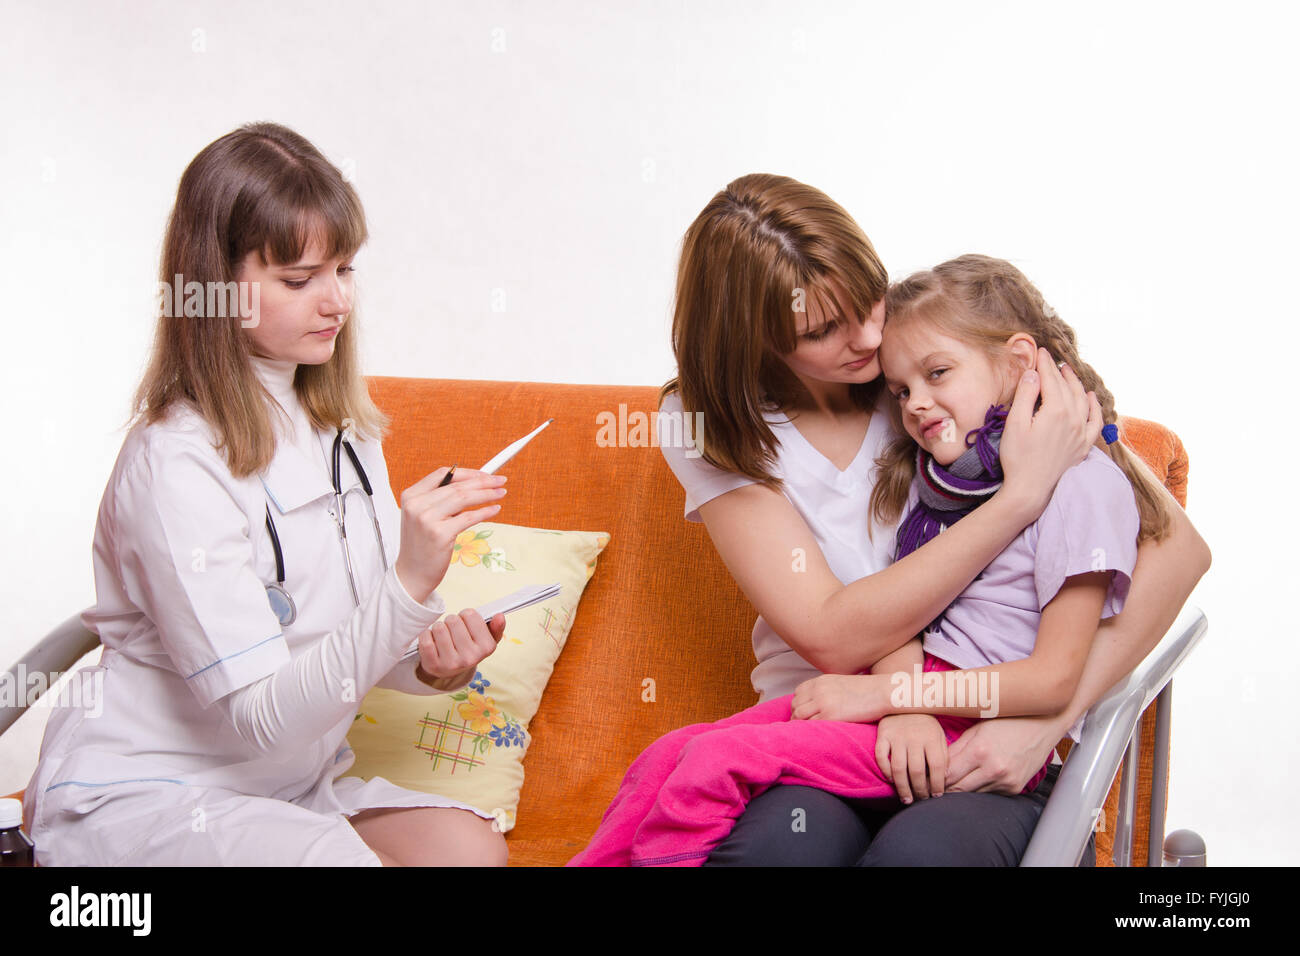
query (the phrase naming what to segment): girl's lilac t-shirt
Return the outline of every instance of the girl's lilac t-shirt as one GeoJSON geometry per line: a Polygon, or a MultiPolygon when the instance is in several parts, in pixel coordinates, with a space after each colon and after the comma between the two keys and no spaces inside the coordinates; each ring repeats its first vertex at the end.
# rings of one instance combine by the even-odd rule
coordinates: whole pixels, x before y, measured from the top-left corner
{"type": "MultiPolygon", "coordinates": [[[[1114,571],[1102,609],[1101,619],[1120,613],[1127,598],[1136,561],[1139,518],[1133,490],[1126,476],[1107,454],[1093,446],[1086,459],[1063,474],[1046,509],[949,605],[938,628],[924,632],[924,650],[959,668],[976,668],[1028,657],[1034,648],[1041,611],[1056,595],[1068,576],[1106,570],[1114,571]]],[[[908,512],[916,504],[918,494],[914,483],[907,504],[908,512]]]]}

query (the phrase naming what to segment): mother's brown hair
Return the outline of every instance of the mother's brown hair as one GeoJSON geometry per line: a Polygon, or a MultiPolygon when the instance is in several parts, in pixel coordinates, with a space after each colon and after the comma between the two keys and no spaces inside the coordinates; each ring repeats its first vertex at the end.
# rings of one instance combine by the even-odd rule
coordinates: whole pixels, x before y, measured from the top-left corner
{"type": "MultiPolygon", "coordinates": [[[[268,263],[295,264],[313,239],[319,239],[329,258],[352,256],[368,238],[364,212],[355,190],[306,138],[274,123],[251,123],[215,140],[196,156],[183,173],[162,246],[160,281],[170,288],[178,275],[181,284],[234,283],[241,262],[252,251],[268,263]]],[[[132,420],[152,424],[164,418],[176,403],[187,402],[207,421],[233,475],[240,478],[262,471],[274,457],[275,436],[265,392],[250,363],[250,342],[238,318],[186,317],[176,303],[160,308],[149,365],[133,399],[132,420]]],[[[298,365],[294,386],[313,425],[323,429],[340,427],[350,417],[361,437],[382,437],[389,421],[372,402],[359,370],[355,308],[337,335],[333,357],[323,365],[298,365]]]]}
{"type": "MultiPolygon", "coordinates": [[[[660,400],[677,391],[687,414],[703,413],[702,457],[713,465],[775,486],[780,483],[771,473],[779,444],[764,416],[765,408],[787,408],[806,391],[781,358],[797,345],[795,314],[806,300],[833,302],[831,280],[839,283],[863,319],[885,295],[888,277],[868,238],[849,214],[821,191],[787,177],[755,173],[734,180],[711,200],[685,233],[678,271],[672,339],[679,374],[661,388],[660,400]]],[[[855,402],[864,409],[871,409],[882,386],[880,379],[850,387],[855,402]]]]}

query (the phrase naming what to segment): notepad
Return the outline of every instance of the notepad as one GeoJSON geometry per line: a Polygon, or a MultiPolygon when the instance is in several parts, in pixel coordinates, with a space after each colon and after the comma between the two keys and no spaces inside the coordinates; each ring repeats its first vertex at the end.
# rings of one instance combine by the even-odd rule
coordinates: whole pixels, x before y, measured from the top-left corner
{"type": "MultiPolygon", "coordinates": [[[[522,588],[515,592],[476,608],[486,622],[498,614],[508,614],[550,599],[559,595],[561,588],[559,582],[548,585],[533,585],[522,588]]],[[[401,657],[399,663],[418,658],[418,638],[416,644],[401,657]]]]}

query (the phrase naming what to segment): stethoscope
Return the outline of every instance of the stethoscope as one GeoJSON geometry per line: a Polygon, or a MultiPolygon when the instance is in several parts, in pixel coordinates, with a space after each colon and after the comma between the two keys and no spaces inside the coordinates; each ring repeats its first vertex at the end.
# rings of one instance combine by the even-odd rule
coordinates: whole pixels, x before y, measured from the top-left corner
{"type": "MultiPolygon", "coordinates": [[[[369,502],[369,509],[385,573],[389,568],[379,522],[373,500],[373,491],[367,475],[349,441],[344,439],[344,429],[339,429],[333,443],[331,476],[336,507],[334,515],[342,544],[346,569],[354,601],[359,608],[360,602],[346,531],[346,499],[341,487],[341,449],[346,451],[369,502]]],[[[271,538],[276,564],[276,583],[266,585],[268,600],[281,625],[288,626],[296,621],[296,605],[285,585],[284,558],[277,533],[268,504],[266,510],[266,525],[271,538]]]]}

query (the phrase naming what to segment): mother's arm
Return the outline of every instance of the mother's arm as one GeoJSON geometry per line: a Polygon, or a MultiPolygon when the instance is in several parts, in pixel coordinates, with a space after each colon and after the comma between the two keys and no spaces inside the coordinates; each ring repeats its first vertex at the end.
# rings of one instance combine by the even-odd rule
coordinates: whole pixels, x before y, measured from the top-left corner
{"type": "Polygon", "coordinates": [[[941,612],[1043,510],[1062,472],[1082,460],[1100,432],[1100,409],[1067,367],[1062,374],[1043,350],[1039,350],[1042,405],[1036,414],[1032,410],[1041,390],[1032,371],[1021,379],[1003,436],[1002,455],[1006,478],[1001,489],[988,501],[917,550],[883,570],[846,585],[833,575],[810,529],[784,495],[763,485],[746,485],[701,504],[699,512],[722,559],[754,607],[795,652],[824,673],[857,673],[904,645],[941,612]]]}
{"type": "Polygon", "coordinates": [[[778,492],[761,485],[747,485],[703,504],[698,510],[718,552],[742,591],[771,627],[803,658],[824,673],[857,673],[906,644],[934,618],[1033,520],[1016,501],[994,498],[918,550],[881,571],[844,586],[831,571],[811,530],[789,501],[778,492]]]}
{"type": "Polygon", "coordinates": [[[1076,720],[1140,663],[1169,630],[1195,585],[1211,565],[1211,551],[1177,503],[1169,496],[1174,517],[1171,534],[1163,542],[1147,541],[1140,546],[1128,597],[1122,612],[1100,623],[1075,694],[1066,709],[1055,716],[982,720],[951,745],[946,790],[1019,792],[1076,720]]]}

